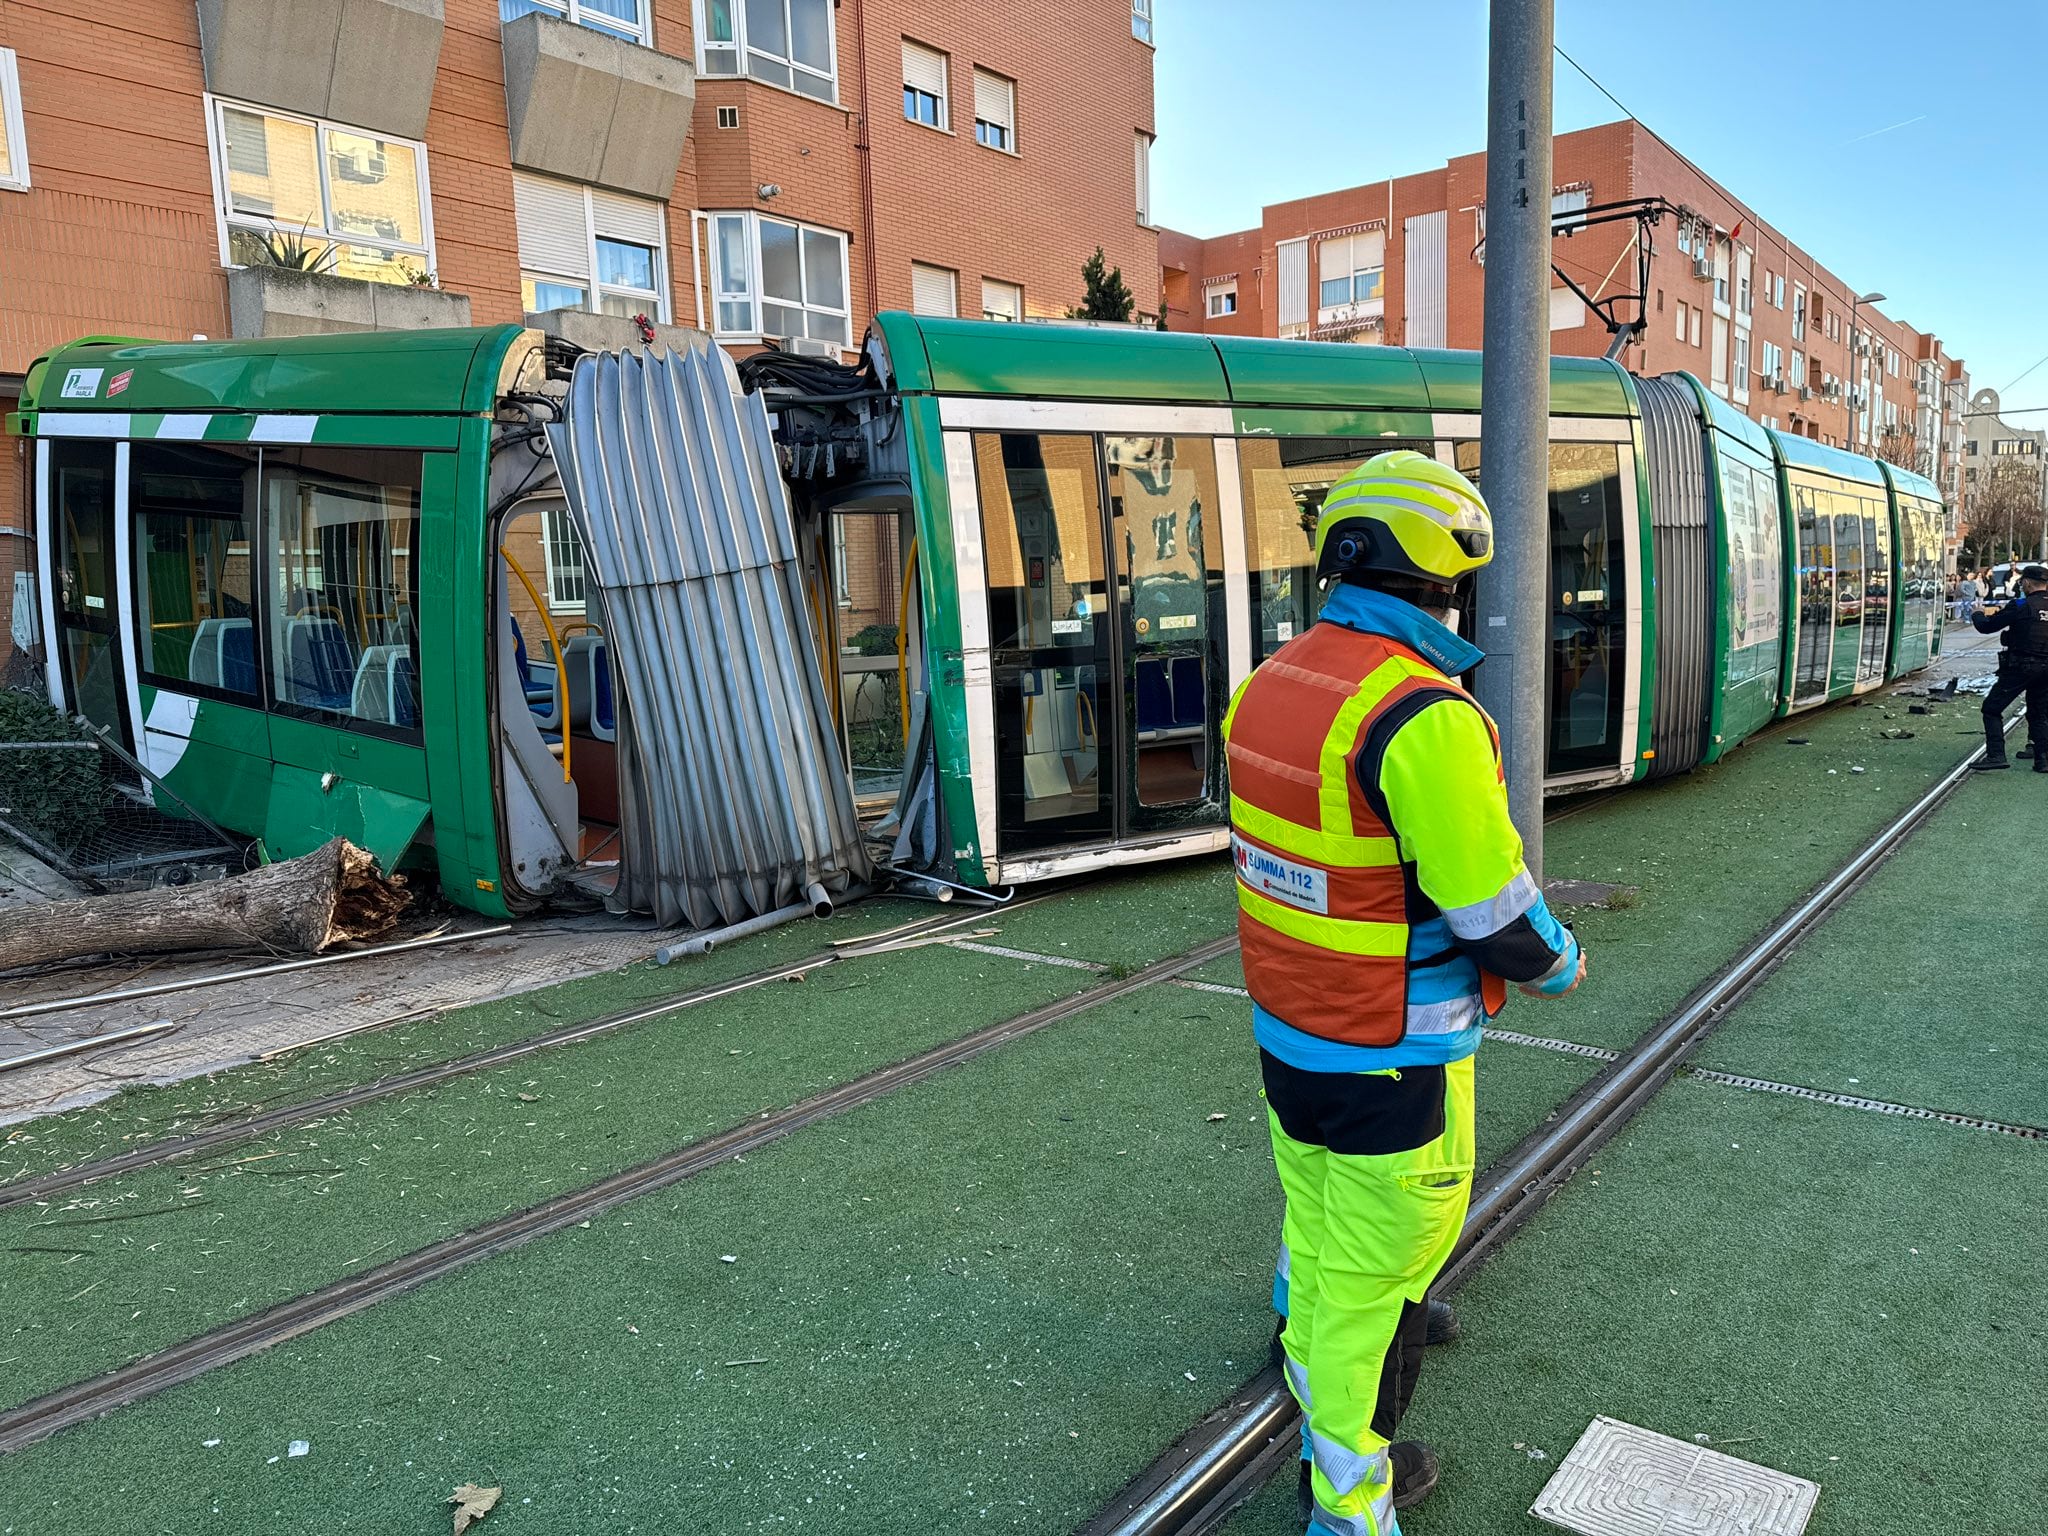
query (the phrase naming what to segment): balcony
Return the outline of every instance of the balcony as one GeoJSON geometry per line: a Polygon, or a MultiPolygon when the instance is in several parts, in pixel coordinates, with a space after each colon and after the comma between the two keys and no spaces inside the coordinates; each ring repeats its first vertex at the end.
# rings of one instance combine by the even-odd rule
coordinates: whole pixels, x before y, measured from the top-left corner
{"type": "Polygon", "coordinates": [[[423,138],[443,34],[444,0],[198,0],[205,87],[215,94],[410,139],[423,138]]]}
{"type": "Polygon", "coordinates": [[[382,330],[458,327],[471,324],[469,296],[431,288],[380,282],[273,266],[249,266],[230,270],[227,277],[231,334],[238,339],[382,330]]]}
{"type": "Polygon", "coordinates": [[[690,123],[695,93],[695,68],[690,62],[539,11],[502,23],[502,39],[512,163],[523,169],[666,201],[673,190],[690,123]]]}

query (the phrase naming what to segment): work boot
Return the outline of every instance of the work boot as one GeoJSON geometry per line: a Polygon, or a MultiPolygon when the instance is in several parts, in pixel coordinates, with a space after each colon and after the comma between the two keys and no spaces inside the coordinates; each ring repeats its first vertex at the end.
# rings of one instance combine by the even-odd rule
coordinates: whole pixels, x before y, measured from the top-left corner
{"type": "Polygon", "coordinates": [[[2011,765],[2009,759],[2002,755],[1996,757],[1986,756],[1973,764],[1973,770],[1979,772],[2008,769],[2011,765]]]}
{"type": "Polygon", "coordinates": [[[1460,1337],[1461,1329],[1457,1315],[1449,1302],[1429,1297],[1425,1303],[1427,1310],[1425,1346],[1433,1346],[1451,1342],[1460,1337]]]}
{"type": "Polygon", "coordinates": [[[1440,1469],[1439,1458],[1431,1448],[1419,1441],[1393,1442],[1389,1449],[1394,1469],[1393,1486],[1395,1510],[1408,1509],[1422,1502],[1434,1489],[1438,1481],[1440,1469]]]}
{"type": "Polygon", "coordinates": [[[2036,760],[2037,754],[2034,745],[2030,742],[2019,749],[2017,753],[2018,757],[2024,760],[2036,760]]]}

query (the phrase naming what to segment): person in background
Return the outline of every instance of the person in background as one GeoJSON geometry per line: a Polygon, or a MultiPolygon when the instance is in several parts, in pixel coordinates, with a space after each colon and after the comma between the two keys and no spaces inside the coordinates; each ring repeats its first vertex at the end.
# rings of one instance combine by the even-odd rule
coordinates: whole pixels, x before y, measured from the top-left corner
{"type": "Polygon", "coordinates": [[[2035,773],[2048,773],[2048,568],[2037,564],[2019,569],[2020,597],[1997,608],[1981,605],[1974,609],[1972,623],[1979,633],[2003,633],[1997,677],[1983,704],[1986,755],[1973,766],[1980,771],[2009,768],[2005,747],[2004,711],[2017,697],[2025,696],[2029,747],[2035,773]]]}
{"type": "Polygon", "coordinates": [[[1957,586],[1955,594],[1955,610],[1953,616],[1957,621],[1966,621],[1970,619],[1982,595],[1982,590],[1973,571],[1964,575],[1957,586]]]}
{"type": "Polygon", "coordinates": [[[1436,1484],[1439,1460],[1426,1444],[1393,1438],[1416,1382],[1429,1316],[1428,1289],[1455,1248],[1467,1208],[1474,1162],[1474,1052],[1512,982],[1531,996],[1564,996],[1587,970],[1576,937],[1549,912],[1510,818],[1494,723],[1454,679],[1484,658],[1455,632],[1454,587],[1492,557],[1492,519],[1478,491],[1452,468],[1413,450],[1373,456],[1330,488],[1314,533],[1315,572],[1326,593],[1318,621],[1282,647],[1242,683],[1225,719],[1241,946],[1277,1169],[1283,1190],[1284,1374],[1305,1418],[1300,1494],[1310,1536],[1399,1536],[1397,1510],[1417,1504],[1436,1484]]]}

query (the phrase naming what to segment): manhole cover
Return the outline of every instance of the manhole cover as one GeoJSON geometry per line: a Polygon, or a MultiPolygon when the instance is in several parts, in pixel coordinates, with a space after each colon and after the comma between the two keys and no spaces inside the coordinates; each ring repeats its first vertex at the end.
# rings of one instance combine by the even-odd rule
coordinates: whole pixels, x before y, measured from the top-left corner
{"type": "Polygon", "coordinates": [[[1529,1513],[1581,1536],[1798,1536],[1805,1528],[1820,1490],[1815,1483],[1603,1416],[1595,1419],[1547,1484],[1529,1513]]]}
{"type": "Polygon", "coordinates": [[[1550,878],[1543,882],[1543,893],[1547,901],[1556,905],[1571,907],[1603,907],[1632,905],[1637,888],[1622,885],[1564,878],[1550,878]],[[1622,894],[1622,900],[1617,903],[1613,898],[1622,894]]]}

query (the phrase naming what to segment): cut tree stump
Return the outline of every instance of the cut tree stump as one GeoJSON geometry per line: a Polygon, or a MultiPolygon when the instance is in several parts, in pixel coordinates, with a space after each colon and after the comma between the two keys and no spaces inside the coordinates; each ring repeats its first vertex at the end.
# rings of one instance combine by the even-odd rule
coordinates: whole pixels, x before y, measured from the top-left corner
{"type": "Polygon", "coordinates": [[[101,895],[0,913],[0,971],[99,954],[143,954],[254,947],[291,955],[318,953],[337,943],[375,939],[389,932],[410,900],[402,876],[382,876],[368,852],[338,837],[311,853],[221,881],[141,892],[101,895]]]}

